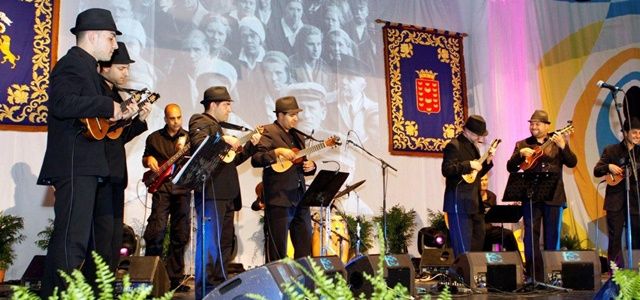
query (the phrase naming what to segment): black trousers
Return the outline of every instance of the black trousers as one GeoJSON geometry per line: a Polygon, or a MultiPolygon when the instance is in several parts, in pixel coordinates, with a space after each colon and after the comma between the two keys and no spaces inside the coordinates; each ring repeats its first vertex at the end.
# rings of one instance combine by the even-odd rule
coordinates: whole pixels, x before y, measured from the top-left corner
{"type": "MultiPolygon", "coordinates": [[[[607,253],[609,261],[614,261],[618,267],[625,267],[622,250],[622,238],[627,236],[626,235],[625,225],[627,220],[626,208],[618,211],[606,211],[606,219],[608,231],[608,253],[607,253]]],[[[632,249],[640,249],[640,223],[638,219],[640,216],[636,214],[631,214],[631,221],[632,249]]],[[[628,240],[626,245],[629,245],[628,240]]]]}
{"type": "MultiPolygon", "coordinates": [[[[94,229],[94,211],[98,186],[98,178],[94,176],[75,176],[73,181],[69,178],[57,178],[52,180],[55,189],[54,220],[54,228],[49,243],[41,293],[41,298],[48,298],[56,286],[63,290],[66,285],[56,270],[61,270],[69,274],[75,269],[81,268],[86,259],[92,261],[90,254],[96,247],[92,241],[94,237],[101,238],[103,233],[94,229]]],[[[85,275],[95,276],[88,269],[85,275]]]]}
{"type": "Polygon", "coordinates": [[[287,240],[289,233],[294,249],[294,259],[311,255],[311,246],[312,230],[310,212],[309,207],[298,206],[284,207],[267,205],[265,209],[265,232],[266,236],[267,256],[266,262],[275,261],[286,257],[287,253],[287,240]]]}
{"type": "Polygon", "coordinates": [[[146,247],[145,256],[163,256],[163,243],[168,223],[170,223],[169,244],[168,254],[165,259],[165,263],[169,277],[174,285],[183,279],[185,266],[184,259],[184,255],[190,236],[190,194],[186,193],[174,194],[163,190],[159,190],[152,195],[152,206],[151,213],[147,221],[148,222],[143,236],[145,240],[146,247]]]}
{"type": "Polygon", "coordinates": [[[120,249],[122,248],[123,232],[124,198],[124,193],[125,185],[121,182],[115,182],[105,181],[98,184],[94,214],[94,224],[96,232],[102,233],[96,236],[95,244],[97,253],[101,255],[110,267],[112,271],[115,271],[120,258],[120,249]]]}

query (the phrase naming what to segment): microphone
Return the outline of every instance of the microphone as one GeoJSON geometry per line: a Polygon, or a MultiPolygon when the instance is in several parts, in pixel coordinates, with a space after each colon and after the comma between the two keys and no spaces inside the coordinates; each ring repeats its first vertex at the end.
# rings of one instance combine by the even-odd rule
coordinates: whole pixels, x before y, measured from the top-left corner
{"type": "Polygon", "coordinates": [[[299,134],[307,138],[317,142],[324,142],[315,138],[311,135],[305,133],[301,131],[296,128],[291,128],[290,130],[299,134]]]}
{"type": "Polygon", "coordinates": [[[229,123],[225,122],[220,122],[219,125],[223,128],[234,130],[243,131],[249,131],[252,130],[248,128],[243,126],[229,123]]]}
{"type": "Polygon", "coordinates": [[[597,86],[600,88],[606,88],[612,91],[612,92],[621,91],[623,90],[619,87],[611,85],[601,80],[600,79],[597,83],[597,86]]]}

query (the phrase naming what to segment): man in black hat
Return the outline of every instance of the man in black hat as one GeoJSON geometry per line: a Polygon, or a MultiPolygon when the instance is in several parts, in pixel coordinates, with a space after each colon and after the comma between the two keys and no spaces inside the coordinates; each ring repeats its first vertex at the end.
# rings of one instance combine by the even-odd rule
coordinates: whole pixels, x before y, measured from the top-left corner
{"type": "Polygon", "coordinates": [[[50,75],[50,98],[47,103],[48,111],[48,125],[47,148],[38,180],[38,184],[51,185],[55,188],[55,212],[54,227],[49,244],[41,294],[44,298],[52,294],[55,285],[63,289],[65,285],[56,270],[62,270],[68,273],[80,267],[86,259],[91,262],[89,252],[94,249],[90,241],[102,237],[98,231],[94,230],[94,211],[98,186],[102,179],[109,176],[110,172],[104,140],[97,141],[82,135],[85,126],[78,119],[100,117],[118,120],[123,118],[123,112],[117,102],[106,94],[102,87],[102,79],[97,70],[98,61],[110,61],[113,52],[117,49],[116,35],[120,34],[109,11],[102,9],[88,9],[77,16],[75,27],[70,30],[76,37],[76,46],[72,48],[58,61],[50,75]]]}
{"type": "Polygon", "coordinates": [[[520,166],[526,159],[534,154],[535,148],[542,146],[545,142],[549,141],[543,150],[542,156],[538,159],[538,163],[527,169],[523,172],[544,172],[558,174],[559,179],[552,198],[541,202],[529,203],[523,203],[522,207],[525,229],[524,238],[527,275],[532,277],[534,271],[536,281],[544,281],[542,256],[540,251],[539,242],[542,222],[544,222],[544,250],[559,250],[562,212],[566,205],[566,198],[562,176],[563,165],[573,169],[577,163],[577,157],[571,150],[564,136],[549,131],[550,123],[547,112],[543,110],[536,110],[528,121],[531,136],[523,140],[517,142],[513,153],[507,164],[507,168],[510,173],[514,173],[520,171],[520,166]],[[535,259],[535,269],[532,263],[535,259]]]}
{"type": "Polygon", "coordinates": [[[189,122],[189,135],[192,152],[198,148],[199,144],[208,136],[220,135],[232,148],[236,153],[234,160],[229,163],[221,162],[206,181],[205,191],[196,190],[194,196],[196,214],[198,215],[198,229],[196,253],[196,276],[195,280],[196,294],[196,299],[200,299],[217,285],[226,279],[226,265],[230,262],[234,243],[234,212],[240,210],[242,205],[238,175],[236,167],[248,159],[256,150],[255,146],[261,138],[260,133],[255,133],[245,145],[240,145],[238,139],[224,134],[220,122],[226,122],[231,112],[232,100],[226,88],[221,86],[215,86],[207,89],[201,102],[205,109],[204,113],[193,115],[189,122]],[[204,255],[205,267],[207,274],[202,274],[202,255],[204,255]],[[202,221],[203,201],[204,203],[204,215],[206,222],[203,228],[202,221]],[[205,286],[206,292],[202,292],[203,276],[206,280],[205,286]],[[205,241],[206,253],[202,254],[202,245],[205,241]],[[205,230],[206,240],[202,241],[202,230],[205,230]]]}
{"type": "MultiPolygon", "coordinates": [[[[151,104],[147,102],[141,108],[137,117],[124,126],[121,134],[115,139],[105,138],[105,150],[110,172],[98,186],[96,198],[94,227],[102,233],[100,238],[95,240],[96,250],[110,266],[114,272],[119,261],[120,251],[122,247],[124,204],[124,192],[128,183],[126,161],[126,155],[124,145],[148,129],[146,119],[149,115],[151,110],[151,104]]],[[[113,53],[111,60],[104,62],[100,62],[100,73],[103,78],[102,87],[107,95],[119,103],[123,103],[122,89],[129,81],[129,64],[136,62],[130,58],[125,44],[118,41],[118,48],[113,53]]],[[[137,111],[136,103],[131,103],[128,108],[132,111],[137,111]]]]}
{"type": "Polygon", "coordinates": [[[443,211],[447,213],[450,233],[450,239],[456,257],[466,252],[473,251],[482,251],[485,234],[484,216],[480,188],[481,182],[480,178],[486,174],[493,166],[493,153],[491,153],[483,163],[478,162],[481,156],[478,146],[484,143],[488,133],[485,120],[480,115],[470,115],[467,120],[462,132],[445,146],[441,171],[446,180],[443,211]],[[478,170],[477,179],[471,184],[463,180],[462,175],[468,174],[478,170]]]}
{"type": "MultiPolygon", "coordinates": [[[[594,168],[594,176],[597,177],[607,176],[609,180],[618,179],[612,182],[619,182],[624,180],[625,168],[629,167],[628,171],[632,172],[630,160],[631,154],[634,155],[636,162],[640,161],[640,120],[633,117],[629,125],[628,119],[623,126],[623,140],[619,143],[608,145],[604,150],[600,159],[594,168]]],[[[604,208],[606,211],[606,217],[608,233],[608,250],[607,254],[609,261],[613,261],[620,267],[624,266],[622,251],[622,238],[624,226],[627,222],[627,197],[625,182],[613,185],[607,185],[604,203],[604,208]]],[[[627,246],[631,243],[633,249],[640,249],[640,223],[638,220],[639,211],[638,206],[638,185],[634,176],[629,176],[630,183],[629,202],[631,209],[631,230],[632,242],[627,241],[627,246]]]]}
{"type": "Polygon", "coordinates": [[[264,187],[263,197],[265,205],[265,236],[267,262],[281,259],[287,256],[287,238],[289,233],[295,250],[294,254],[295,258],[311,255],[311,239],[312,233],[310,213],[309,207],[301,205],[301,200],[306,189],[304,176],[314,175],[316,168],[314,161],[306,160],[301,164],[295,164],[282,172],[275,171],[271,166],[280,160],[293,161],[297,155],[292,148],[303,149],[305,145],[305,136],[295,129],[298,123],[298,113],[303,110],[299,108],[295,98],[291,96],[286,96],[276,100],[275,112],[276,116],[274,123],[264,126],[263,137],[257,147],[257,153],[252,156],[252,167],[263,168],[262,178],[264,187]]]}

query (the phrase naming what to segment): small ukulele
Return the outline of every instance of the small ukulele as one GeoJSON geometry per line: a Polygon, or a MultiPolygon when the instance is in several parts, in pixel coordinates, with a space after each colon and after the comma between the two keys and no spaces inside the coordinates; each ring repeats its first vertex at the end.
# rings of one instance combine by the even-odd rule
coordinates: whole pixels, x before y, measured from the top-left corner
{"type": "Polygon", "coordinates": [[[330,147],[340,145],[339,137],[333,136],[320,143],[304,149],[300,150],[296,148],[291,148],[296,154],[295,158],[291,161],[286,159],[282,157],[277,157],[277,162],[271,165],[271,168],[276,172],[281,173],[287,171],[294,164],[298,164],[303,162],[303,157],[314,152],[330,147]]]}
{"type": "MultiPolygon", "coordinates": [[[[490,155],[494,154],[498,146],[501,142],[501,139],[496,139],[494,140],[493,140],[489,148],[479,160],[479,163],[482,164],[485,162],[489,155],[490,155]]],[[[474,170],[470,173],[462,175],[462,177],[464,181],[470,184],[474,182],[475,182],[478,172],[478,170],[474,170]]]]}
{"type": "MultiPolygon", "coordinates": [[[[531,168],[537,164],[538,160],[544,153],[544,149],[554,143],[550,138],[542,144],[538,146],[533,149],[534,153],[530,156],[525,158],[525,161],[520,164],[520,169],[524,171],[531,168]]],[[[565,134],[569,134],[574,131],[574,127],[572,124],[568,124],[568,125],[561,129],[554,132],[554,134],[564,135],[565,134]]]]}

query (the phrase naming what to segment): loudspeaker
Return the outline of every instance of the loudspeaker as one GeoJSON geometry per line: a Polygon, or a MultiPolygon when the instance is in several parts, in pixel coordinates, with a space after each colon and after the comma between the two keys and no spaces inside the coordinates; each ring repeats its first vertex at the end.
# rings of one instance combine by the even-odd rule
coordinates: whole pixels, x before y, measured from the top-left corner
{"type": "Polygon", "coordinates": [[[456,258],[451,268],[452,272],[463,277],[464,282],[472,288],[483,288],[494,289],[502,291],[513,291],[523,286],[523,266],[519,252],[466,252],[456,258]]]}
{"type": "Polygon", "coordinates": [[[153,287],[151,295],[155,297],[159,297],[165,294],[170,288],[170,283],[163,261],[157,256],[121,256],[116,271],[116,279],[114,289],[116,294],[123,293],[123,288],[122,279],[126,273],[128,274],[133,288],[140,286],[152,285],[153,287]]]}
{"type": "MultiPolygon", "coordinates": [[[[347,274],[344,265],[341,260],[339,256],[325,256],[323,257],[308,257],[300,258],[296,261],[303,266],[303,268],[309,272],[313,272],[311,266],[311,261],[315,262],[316,265],[320,267],[329,278],[334,278],[337,276],[342,276],[343,279],[347,280],[347,274]]],[[[303,272],[301,272],[304,278],[304,284],[306,288],[312,291],[315,289],[315,284],[313,280],[303,272]]],[[[338,279],[334,279],[334,281],[338,279]]]]}
{"type": "Polygon", "coordinates": [[[544,251],[543,255],[545,282],[549,284],[560,286],[577,290],[590,290],[599,289],[601,284],[601,271],[600,260],[594,251],[544,251]]]}
{"type": "Polygon", "coordinates": [[[293,264],[284,263],[283,261],[276,261],[247,271],[225,281],[204,297],[204,300],[225,299],[250,299],[245,294],[252,293],[263,295],[266,299],[283,299],[283,289],[282,284],[294,281],[303,282],[302,272],[296,268],[293,264]]]}
{"type": "Polygon", "coordinates": [[[32,258],[30,263],[24,273],[21,279],[21,285],[28,287],[31,291],[40,291],[42,282],[42,279],[44,275],[44,269],[45,265],[46,257],[45,255],[37,255],[32,258]]]}
{"type": "MultiPolygon", "coordinates": [[[[383,256],[384,261],[384,278],[390,288],[394,287],[399,283],[406,287],[411,294],[415,295],[414,281],[415,275],[415,269],[408,254],[391,254],[383,256]]],[[[380,255],[367,255],[352,259],[346,266],[348,281],[355,296],[364,293],[369,296],[373,293],[373,288],[370,282],[364,278],[363,273],[375,276],[378,269],[378,263],[381,258],[380,255]]]]}
{"type": "Polygon", "coordinates": [[[439,249],[424,248],[421,257],[419,267],[419,273],[424,273],[422,272],[433,274],[441,273],[445,273],[453,263],[454,257],[453,250],[450,248],[439,249]]]}

